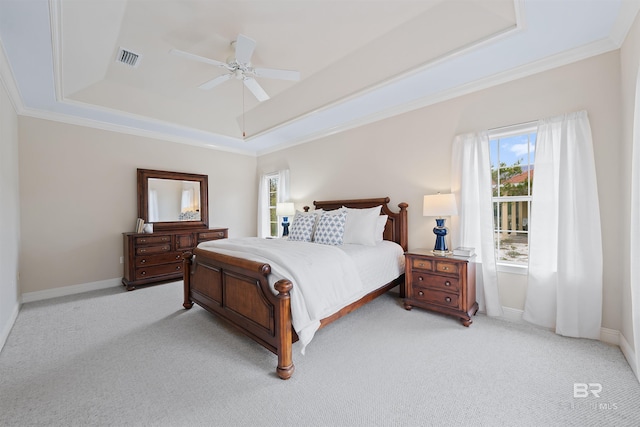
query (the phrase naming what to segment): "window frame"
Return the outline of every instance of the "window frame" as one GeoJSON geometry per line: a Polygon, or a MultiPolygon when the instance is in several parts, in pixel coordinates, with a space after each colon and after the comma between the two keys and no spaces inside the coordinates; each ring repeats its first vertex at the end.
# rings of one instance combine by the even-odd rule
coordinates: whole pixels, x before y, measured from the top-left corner
{"type": "MultiPolygon", "coordinates": [[[[491,143],[494,141],[520,135],[528,135],[535,134],[536,138],[532,140],[528,138],[528,157],[534,152],[534,161],[527,165],[535,165],[535,143],[537,139],[537,135],[538,127],[537,122],[528,122],[523,124],[512,125],[494,129],[488,131],[489,147],[491,153],[491,143]],[[533,152],[531,149],[532,142],[534,146],[533,152]]],[[[525,196],[493,196],[493,189],[492,192],[492,209],[496,209],[496,204],[507,202],[527,202],[529,214],[530,217],[532,196],[532,179],[528,181],[529,189],[529,195],[525,196]]],[[[528,272],[528,253],[526,264],[501,260],[496,256],[497,271],[526,275],[528,272]]],[[[494,234],[494,247],[499,248],[499,241],[496,241],[496,237],[500,229],[494,220],[493,226],[494,234]]],[[[529,251],[530,235],[530,231],[514,230],[509,229],[508,231],[526,233],[527,237],[527,251],[529,251]]],[[[498,218],[500,218],[500,213],[498,209],[498,218]]]]}
{"type": "Polygon", "coordinates": [[[267,196],[266,200],[267,202],[266,210],[269,220],[269,237],[273,237],[277,238],[279,235],[279,229],[280,227],[277,215],[275,215],[278,201],[279,199],[279,174],[278,172],[266,174],[265,176],[267,196]],[[272,192],[272,182],[275,182],[274,190],[272,192]],[[274,205],[270,204],[272,200],[276,200],[274,205]],[[275,226],[275,235],[273,234],[274,230],[274,224],[275,226]],[[273,199],[271,194],[275,195],[273,199]],[[275,221],[271,219],[275,217],[275,221]]]}

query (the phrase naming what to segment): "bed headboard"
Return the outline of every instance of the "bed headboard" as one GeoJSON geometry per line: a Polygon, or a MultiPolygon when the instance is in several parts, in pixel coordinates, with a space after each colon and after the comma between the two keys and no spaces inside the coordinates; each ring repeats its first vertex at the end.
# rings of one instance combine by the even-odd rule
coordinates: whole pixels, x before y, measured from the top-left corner
{"type": "MultiPolygon", "coordinates": [[[[315,209],[332,210],[337,209],[343,206],[351,208],[371,208],[381,205],[381,215],[388,215],[387,222],[383,236],[384,239],[396,242],[406,251],[408,247],[407,208],[408,204],[403,202],[398,205],[400,212],[392,212],[388,205],[390,200],[388,196],[383,198],[359,199],[324,201],[313,201],[315,209]]],[[[308,211],[309,207],[305,206],[305,211],[308,211]]]]}

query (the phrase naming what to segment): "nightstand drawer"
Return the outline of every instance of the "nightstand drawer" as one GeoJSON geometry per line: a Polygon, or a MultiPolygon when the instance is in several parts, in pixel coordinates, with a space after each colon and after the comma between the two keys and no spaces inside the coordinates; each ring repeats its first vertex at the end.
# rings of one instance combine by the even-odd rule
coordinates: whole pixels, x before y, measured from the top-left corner
{"type": "Polygon", "coordinates": [[[419,258],[411,258],[411,267],[414,269],[424,270],[431,271],[433,270],[433,263],[431,260],[419,258]]]}
{"type": "Polygon", "coordinates": [[[460,284],[458,279],[449,277],[430,274],[423,274],[419,272],[412,272],[411,277],[411,282],[412,286],[426,287],[451,292],[460,292],[460,284]]]}
{"type": "Polygon", "coordinates": [[[444,261],[436,261],[435,264],[435,271],[443,273],[452,274],[459,275],[458,264],[450,262],[444,261]]]}
{"type": "Polygon", "coordinates": [[[413,290],[413,297],[417,300],[452,308],[458,309],[459,300],[459,296],[458,294],[446,292],[430,289],[415,287],[413,290]]]}

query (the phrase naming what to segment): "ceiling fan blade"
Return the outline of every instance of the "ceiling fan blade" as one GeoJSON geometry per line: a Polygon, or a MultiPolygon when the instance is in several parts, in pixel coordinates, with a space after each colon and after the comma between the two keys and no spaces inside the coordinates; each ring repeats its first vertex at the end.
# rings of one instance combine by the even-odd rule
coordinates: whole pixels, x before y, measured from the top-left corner
{"type": "Polygon", "coordinates": [[[253,71],[256,76],[261,77],[276,79],[284,80],[297,81],[300,79],[300,73],[297,71],[289,70],[285,70],[265,68],[254,68],[253,71]]]}
{"type": "Polygon", "coordinates": [[[204,83],[199,86],[200,89],[207,90],[211,89],[216,86],[230,79],[233,75],[233,74],[228,73],[230,74],[226,74],[219,76],[204,83]]]}
{"type": "Polygon", "coordinates": [[[235,54],[236,60],[240,63],[245,64],[249,63],[254,50],[256,46],[256,42],[252,39],[246,36],[239,34],[237,39],[235,43],[235,54]]]}
{"type": "Polygon", "coordinates": [[[213,65],[220,67],[227,68],[227,64],[223,62],[208,58],[197,55],[187,52],[175,49],[171,49],[170,52],[172,54],[197,61],[213,65]]]}
{"type": "Polygon", "coordinates": [[[265,101],[269,99],[268,95],[255,79],[251,77],[245,77],[243,80],[244,85],[247,87],[260,102],[265,101]]]}

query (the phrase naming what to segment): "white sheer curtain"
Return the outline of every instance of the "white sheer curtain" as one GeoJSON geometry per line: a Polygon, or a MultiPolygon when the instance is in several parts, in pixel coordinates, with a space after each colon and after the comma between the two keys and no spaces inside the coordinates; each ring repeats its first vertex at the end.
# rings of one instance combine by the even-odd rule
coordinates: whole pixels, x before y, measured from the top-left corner
{"type": "MultiPolygon", "coordinates": [[[[278,183],[277,190],[278,198],[277,202],[282,202],[289,201],[289,170],[287,169],[276,172],[265,174],[261,176],[259,183],[258,205],[257,232],[258,237],[266,237],[270,236],[269,194],[269,182],[271,178],[276,177],[278,178],[278,183]]],[[[278,223],[279,235],[281,234],[281,225],[278,223]]]]}
{"type": "Polygon", "coordinates": [[[540,120],[537,135],[531,208],[528,285],[523,318],[531,323],[550,328],[555,328],[556,333],[567,336],[600,339],[602,300],[603,264],[599,206],[590,126],[586,111],[540,120]]]}
{"type": "Polygon", "coordinates": [[[635,351],[635,374],[640,381],[640,263],[637,262],[640,257],[640,72],[637,79],[634,119],[632,154],[632,168],[630,226],[630,283],[631,291],[632,323],[635,351]]]}
{"type": "Polygon", "coordinates": [[[452,191],[455,195],[458,206],[459,216],[452,218],[452,247],[462,246],[475,248],[477,265],[476,278],[476,295],[480,311],[484,311],[490,316],[503,316],[503,310],[499,299],[493,229],[492,185],[488,132],[459,135],[454,140],[452,158],[452,191]]]}

